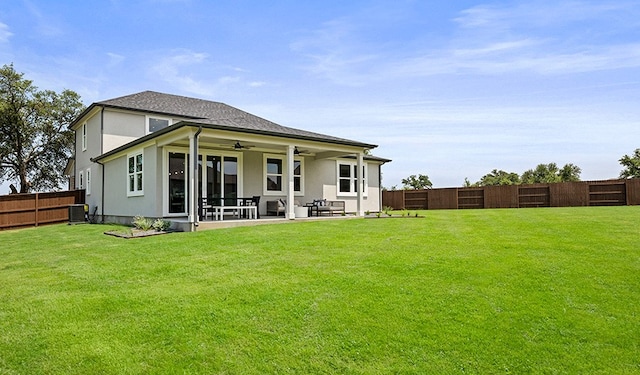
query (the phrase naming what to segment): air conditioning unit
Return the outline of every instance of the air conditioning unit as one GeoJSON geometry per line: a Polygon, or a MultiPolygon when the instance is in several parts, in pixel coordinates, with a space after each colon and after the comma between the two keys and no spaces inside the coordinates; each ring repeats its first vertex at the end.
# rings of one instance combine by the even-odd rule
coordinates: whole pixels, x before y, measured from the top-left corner
{"type": "Polygon", "coordinates": [[[85,205],[83,204],[74,204],[69,206],[69,224],[72,224],[85,223],[85,205]]]}

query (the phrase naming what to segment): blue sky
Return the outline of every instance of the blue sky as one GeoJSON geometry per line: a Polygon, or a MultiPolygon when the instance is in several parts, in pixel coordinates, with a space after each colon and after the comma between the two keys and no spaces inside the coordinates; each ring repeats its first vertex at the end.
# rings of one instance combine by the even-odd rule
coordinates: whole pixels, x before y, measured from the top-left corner
{"type": "Polygon", "coordinates": [[[411,174],[427,174],[436,187],[461,186],[466,176],[472,183],[495,168],[520,173],[541,163],[573,163],[582,168],[582,180],[616,178],[621,170],[618,159],[640,147],[640,7],[639,1],[278,1],[117,0],[98,1],[0,0],[0,63],[12,63],[41,89],[70,89],[79,93],[86,104],[145,90],[150,90],[220,101],[281,124],[380,145],[373,153],[394,160],[383,168],[383,186],[392,187],[411,174]]]}

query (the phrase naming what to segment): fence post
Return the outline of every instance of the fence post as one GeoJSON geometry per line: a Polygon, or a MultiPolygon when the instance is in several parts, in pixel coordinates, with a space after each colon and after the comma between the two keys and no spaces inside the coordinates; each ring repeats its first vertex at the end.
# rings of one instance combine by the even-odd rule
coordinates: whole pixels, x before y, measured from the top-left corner
{"type": "Polygon", "coordinates": [[[402,192],[402,206],[397,209],[404,209],[406,206],[406,190],[403,189],[402,192]]]}
{"type": "Polygon", "coordinates": [[[37,227],[39,223],[38,217],[39,199],[39,194],[37,193],[35,193],[35,201],[34,216],[35,226],[37,227]]]}

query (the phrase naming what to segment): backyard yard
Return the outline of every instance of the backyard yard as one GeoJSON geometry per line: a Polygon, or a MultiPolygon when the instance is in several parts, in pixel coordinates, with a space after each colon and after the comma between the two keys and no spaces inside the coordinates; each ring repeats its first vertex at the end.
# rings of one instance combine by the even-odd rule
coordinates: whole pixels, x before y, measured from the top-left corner
{"type": "Polygon", "coordinates": [[[0,232],[0,374],[266,374],[398,374],[507,374],[640,374],[640,206],[419,211],[424,218],[398,218],[302,222],[162,235],[128,240],[102,234],[118,227],[107,225],[55,225],[0,232]]]}

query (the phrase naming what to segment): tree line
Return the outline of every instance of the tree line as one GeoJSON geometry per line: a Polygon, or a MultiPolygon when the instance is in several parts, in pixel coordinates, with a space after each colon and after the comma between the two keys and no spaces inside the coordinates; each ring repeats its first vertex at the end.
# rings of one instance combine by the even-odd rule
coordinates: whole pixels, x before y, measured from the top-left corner
{"type": "MultiPolygon", "coordinates": [[[[483,176],[479,181],[472,183],[466,177],[462,187],[473,187],[526,184],[570,182],[580,181],[581,168],[571,163],[566,164],[561,168],[555,163],[548,163],[546,164],[538,164],[535,168],[527,170],[521,174],[495,169],[483,176]]],[[[619,161],[623,168],[618,177],[624,179],[631,178],[640,178],[640,147],[630,155],[624,155],[619,161]]],[[[410,175],[410,176],[401,180],[404,190],[431,189],[433,185],[427,174],[410,175]]],[[[389,190],[397,190],[395,186],[389,190]]]]}
{"type": "Polygon", "coordinates": [[[514,172],[507,172],[502,170],[493,169],[490,173],[484,175],[479,181],[472,183],[466,178],[463,186],[467,187],[482,186],[513,185],[541,183],[548,183],[569,182],[580,181],[581,168],[571,163],[565,165],[560,169],[556,163],[550,163],[546,164],[539,164],[534,169],[530,169],[524,172],[520,175],[514,172]]]}

